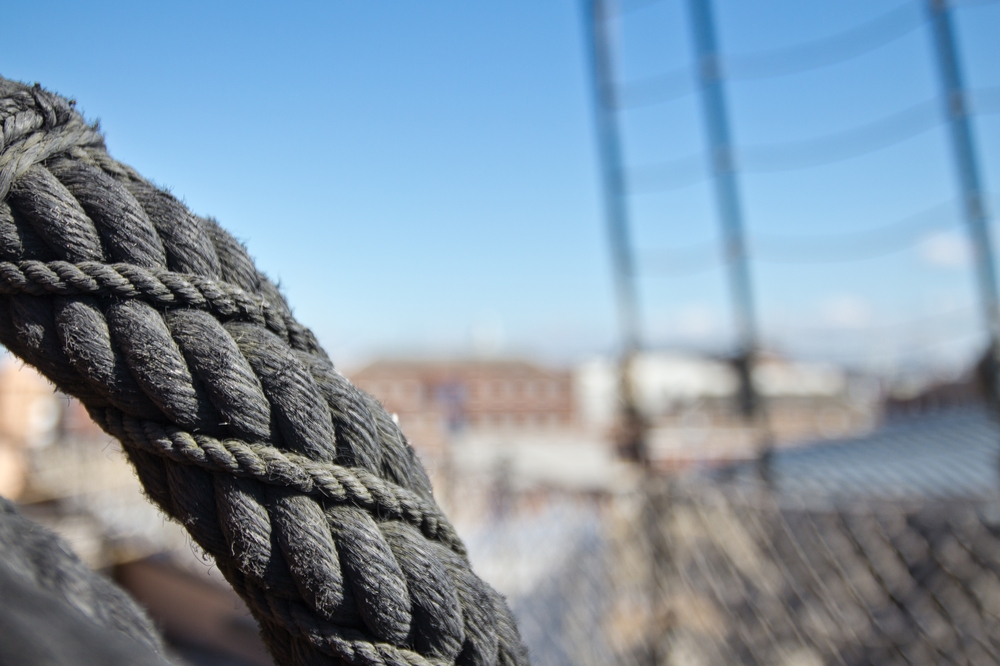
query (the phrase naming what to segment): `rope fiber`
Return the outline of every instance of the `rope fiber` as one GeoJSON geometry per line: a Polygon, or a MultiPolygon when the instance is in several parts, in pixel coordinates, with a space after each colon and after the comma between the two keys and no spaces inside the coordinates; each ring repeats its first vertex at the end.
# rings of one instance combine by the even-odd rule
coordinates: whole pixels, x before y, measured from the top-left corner
{"type": "Polygon", "coordinates": [[[81,400],[97,424],[121,441],[150,499],[187,529],[249,606],[277,664],[524,666],[529,660],[506,600],[472,572],[462,543],[434,501],[428,477],[402,433],[377,400],[356,388],[335,368],[310,331],[297,322],[274,284],[258,271],[245,249],[213,220],[195,216],[183,204],[107,154],[101,133],[75,110],[73,102],[42,89],[0,78],[0,343],[38,369],[61,390],[81,400]]]}
{"type": "Polygon", "coordinates": [[[0,664],[28,666],[170,666],[163,654],[163,647],[151,621],[125,592],[102,575],[90,570],[57,535],[24,517],[13,502],[0,497],[0,648],[0,664]]]}

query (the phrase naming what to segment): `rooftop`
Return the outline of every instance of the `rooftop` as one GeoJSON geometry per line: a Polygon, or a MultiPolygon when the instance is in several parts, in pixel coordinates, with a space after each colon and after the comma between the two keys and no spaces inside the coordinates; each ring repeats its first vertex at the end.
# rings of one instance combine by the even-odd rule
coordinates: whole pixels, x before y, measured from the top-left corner
{"type": "MultiPolygon", "coordinates": [[[[775,452],[770,465],[771,482],[780,497],[808,502],[831,502],[838,503],[876,499],[901,500],[996,499],[1000,494],[1000,423],[981,407],[962,407],[895,421],[870,434],[860,437],[821,443],[775,452]]],[[[756,466],[744,464],[737,468],[737,481],[744,484],[757,484],[756,466]]]]}

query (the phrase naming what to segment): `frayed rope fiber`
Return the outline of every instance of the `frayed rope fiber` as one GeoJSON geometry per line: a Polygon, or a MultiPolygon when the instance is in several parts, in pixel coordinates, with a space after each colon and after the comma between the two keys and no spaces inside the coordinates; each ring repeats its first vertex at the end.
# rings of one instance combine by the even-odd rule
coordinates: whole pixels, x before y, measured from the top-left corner
{"type": "Polygon", "coordinates": [[[102,135],[61,96],[0,77],[0,343],[85,404],[96,423],[121,441],[149,497],[190,532],[249,606],[278,665],[527,665],[527,655],[505,600],[471,571],[462,543],[434,501],[427,476],[399,428],[375,399],[354,387],[335,368],[310,331],[296,321],[276,287],[258,271],[245,249],[214,221],[194,215],[180,202],[107,154],[102,135]]]}

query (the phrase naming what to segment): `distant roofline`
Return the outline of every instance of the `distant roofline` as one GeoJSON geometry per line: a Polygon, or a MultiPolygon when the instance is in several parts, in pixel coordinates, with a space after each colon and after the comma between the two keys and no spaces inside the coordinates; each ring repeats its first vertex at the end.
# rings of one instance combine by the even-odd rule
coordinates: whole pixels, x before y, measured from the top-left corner
{"type": "Polygon", "coordinates": [[[548,374],[563,374],[569,372],[572,368],[554,366],[521,358],[402,358],[384,357],[372,361],[362,366],[352,369],[348,374],[352,376],[388,369],[410,371],[453,371],[483,369],[517,369],[548,374]]]}

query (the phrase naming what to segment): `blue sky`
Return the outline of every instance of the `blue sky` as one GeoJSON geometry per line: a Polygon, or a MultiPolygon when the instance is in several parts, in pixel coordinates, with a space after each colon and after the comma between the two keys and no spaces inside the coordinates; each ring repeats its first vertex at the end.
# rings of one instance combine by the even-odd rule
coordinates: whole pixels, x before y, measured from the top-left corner
{"type": "MultiPolygon", "coordinates": [[[[17,3],[6,11],[0,75],[33,82],[76,98],[86,116],[100,119],[112,153],[185,200],[198,213],[214,216],[245,243],[263,270],[280,280],[301,320],[316,330],[334,358],[350,364],[382,354],[468,354],[483,346],[560,362],[613,348],[616,333],[579,4],[574,1],[426,2],[227,3],[17,3]]],[[[816,265],[754,264],[764,337],[777,349],[862,363],[962,356],[977,340],[971,272],[963,259],[950,158],[944,132],[938,127],[880,151],[825,166],[743,176],[741,186],[753,246],[780,245],[788,234],[831,234],[870,229],[931,208],[929,223],[904,229],[920,242],[895,254],[859,262],[816,265]]],[[[926,25],[867,54],[830,67],[772,79],[734,82],[727,87],[737,144],[750,146],[817,137],[861,125],[933,98],[938,88],[926,25]]],[[[709,188],[702,182],[666,192],[637,194],[630,199],[637,255],[646,271],[640,282],[645,334],[650,344],[724,349],[730,337],[725,283],[717,269],[676,277],[655,274],[665,258],[710,253],[717,226],[709,188]]],[[[833,35],[907,4],[898,0],[823,2],[818,0],[715,0],[721,46],[729,54],[764,50],[833,35]]],[[[633,8],[617,26],[620,77],[631,80],[689,66],[691,52],[684,1],[663,0],[633,8]]],[[[696,156],[705,144],[696,98],[690,95],[622,115],[627,161],[636,166],[696,156]]],[[[970,89],[1000,85],[1000,5],[986,3],[959,10],[962,59],[970,89]]],[[[986,183],[993,193],[1000,191],[1000,116],[983,116],[975,125],[986,183]]]]}

